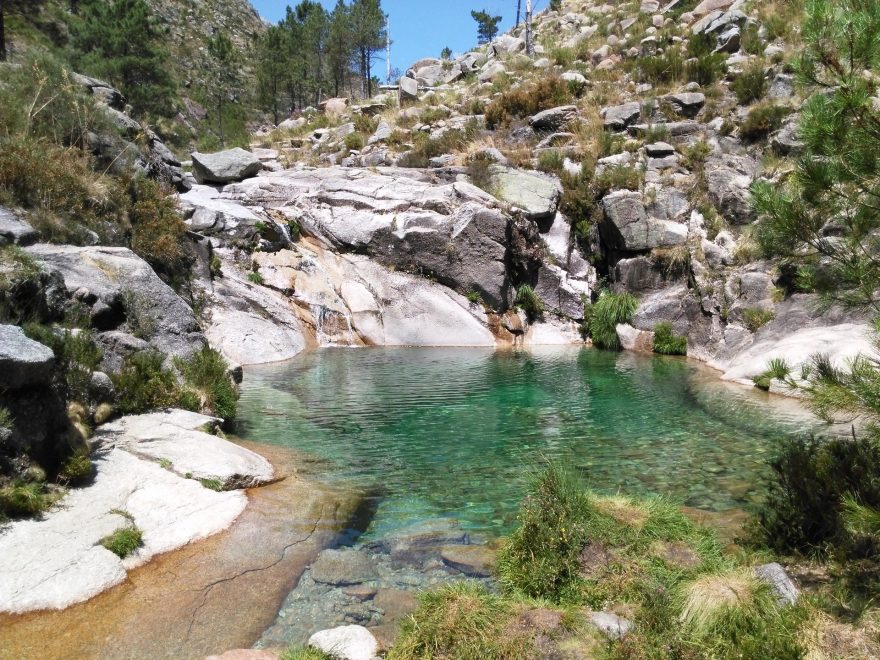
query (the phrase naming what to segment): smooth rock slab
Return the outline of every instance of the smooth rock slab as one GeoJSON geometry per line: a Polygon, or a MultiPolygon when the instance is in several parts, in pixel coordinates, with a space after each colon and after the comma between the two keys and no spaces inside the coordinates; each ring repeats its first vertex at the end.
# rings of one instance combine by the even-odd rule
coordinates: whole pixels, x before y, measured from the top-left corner
{"type": "Polygon", "coordinates": [[[182,476],[190,475],[193,479],[217,479],[225,490],[240,488],[250,488],[270,482],[274,476],[271,464],[265,459],[251,451],[198,429],[214,427],[217,422],[216,418],[182,410],[171,411],[124,417],[99,428],[92,439],[94,443],[110,447],[119,447],[135,455],[158,461],[163,460],[170,461],[169,469],[182,476]]]}
{"type": "Polygon", "coordinates": [[[252,153],[240,148],[232,149],[211,154],[205,154],[197,152],[192,153],[193,174],[199,183],[218,183],[222,184],[239,181],[255,176],[262,168],[260,160],[252,153]]]}
{"type": "Polygon", "coordinates": [[[320,631],[311,636],[308,641],[308,646],[318,649],[339,660],[374,660],[378,651],[378,643],[374,636],[363,626],[353,625],[349,626],[342,626],[332,629],[320,631]]]}
{"type": "Polygon", "coordinates": [[[43,520],[27,520],[10,523],[0,538],[0,613],[21,613],[44,609],[61,609],[86,600],[126,579],[126,571],[144,563],[155,555],[172,550],[227,528],[245,508],[248,499],[242,491],[216,492],[203,487],[198,481],[184,479],[152,462],[142,460],[122,449],[114,448],[95,455],[96,477],[90,486],[72,490],[57,507],[46,514],[43,520]],[[99,544],[100,539],[129,523],[113,509],[127,511],[143,534],[143,546],[123,561],[99,544]]]}
{"type": "Polygon", "coordinates": [[[11,325],[0,325],[0,388],[13,390],[34,385],[44,384],[50,379],[54,363],[54,355],[52,350],[46,346],[28,338],[20,327],[11,325]]]}

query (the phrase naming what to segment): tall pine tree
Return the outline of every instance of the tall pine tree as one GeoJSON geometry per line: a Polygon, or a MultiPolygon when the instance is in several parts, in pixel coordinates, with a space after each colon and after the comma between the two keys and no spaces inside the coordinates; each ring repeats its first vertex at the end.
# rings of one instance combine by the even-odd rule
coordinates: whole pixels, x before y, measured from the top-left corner
{"type": "Polygon", "coordinates": [[[145,0],[85,0],[79,4],[79,13],[71,23],[72,57],[77,68],[86,73],[108,80],[122,91],[138,114],[150,113],[167,116],[173,114],[176,87],[169,71],[166,35],[159,27],[145,0]]]}

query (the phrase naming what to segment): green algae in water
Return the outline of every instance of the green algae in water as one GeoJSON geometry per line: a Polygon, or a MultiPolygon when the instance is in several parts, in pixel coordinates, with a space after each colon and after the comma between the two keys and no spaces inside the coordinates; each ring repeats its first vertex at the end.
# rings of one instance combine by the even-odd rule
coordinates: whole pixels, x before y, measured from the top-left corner
{"type": "Polygon", "coordinates": [[[794,405],[745,388],[718,383],[705,369],[685,360],[567,347],[526,351],[496,351],[477,349],[322,349],[281,364],[247,368],[240,404],[238,433],[252,440],[287,445],[322,459],[320,478],[354,480],[379,489],[377,514],[366,537],[376,537],[426,519],[451,516],[470,529],[496,534],[510,531],[527,484],[549,459],[577,468],[595,490],[634,494],[663,493],[690,507],[719,511],[750,506],[760,495],[759,481],[780,434],[806,430],[814,423],[794,405]]]}

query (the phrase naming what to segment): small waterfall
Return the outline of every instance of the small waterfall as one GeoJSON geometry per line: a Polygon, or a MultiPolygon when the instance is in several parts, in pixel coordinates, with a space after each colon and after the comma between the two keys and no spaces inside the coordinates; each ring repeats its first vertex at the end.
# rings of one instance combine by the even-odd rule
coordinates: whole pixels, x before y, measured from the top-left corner
{"type": "Polygon", "coordinates": [[[331,309],[321,304],[311,303],[309,307],[315,322],[316,340],[321,347],[342,346],[351,346],[355,344],[355,335],[348,310],[341,312],[331,309]]]}

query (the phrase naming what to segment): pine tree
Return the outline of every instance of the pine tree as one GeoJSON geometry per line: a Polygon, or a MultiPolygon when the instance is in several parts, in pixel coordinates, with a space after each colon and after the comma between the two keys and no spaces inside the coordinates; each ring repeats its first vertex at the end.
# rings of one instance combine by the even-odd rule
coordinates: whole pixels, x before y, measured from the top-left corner
{"type": "Polygon", "coordinates": [[[472,10],[471,15],[478,25],[478,44],[486,44],[492,41],[499,31],[498,25],[503,18],[500,16],[491,16],[486,10],[476,11],[472,10]]]}
{"type": "Polygon", "coordinates": [[[805,147],[794,171],[784,186],[763,181],[753,188],[754,205],[762,217],[758,229],[759,241],[767,256],[782,256],[798,267],[799,286],[822,293],[827,300],[880,311],[880,238],[876,235],[880,225],[880,114],[871,99],[878,93],[878,65],[880,61],[880,2],[864,0],[811,0],[803,29],[805,46],[797,66],[799,81],[816,91],[802,109],[799,133],[805,147]]]}
{"type": "Polygon", "coordinates": [[[385,49],[387,38],[387,18],[381,8],[380,0],[353,0],[351,7],[351,21],[353,45],[357,54],[363,87],[363,92],[366,97],[371,97],[373,81],[372,70],[372,64],[378,53],[385,49]]]}
{"type": "Polygon", "coordinates": [[[287,73],[287,63],[283,55],[287,52],[286,33],[278,26],[271,26],[259,40],[256,46],[256,62],[257,96],[260,106],[265,110],[272,113],[275,125],[279,123],[283,105],[283,99],[284,85],[287,73]]]}
{"type": "Polygon", "coordinates": [[[78,16],[71,23],[72,53],[73,64],[84,72],[105,79],[120,88],[137,113],[173,114],[176,86],[169,72],[165,33],[159,28],[149,7],[144,0],[89,0],[80,4],[78,16]]]}
{"type": "MultiPolygon", "coordinates": [[[[803,107],[798,132],[804,146],[795,168],[784,184],[761,182],[753,187],[753,202],[759,214],[758,237],[766,256],[778,256],[798,269],[797,281],[801,288],[817,291],[825,300],[877,313],[880,309],[880,111],[874,102],[880,89],[880,4],[875,0],[810,0],[802,30],[804,46],[796,66],[799,81],[814,93],[803,107]]],[[[834,365],[826,356],[816,355],[797,380],[787,375],[791,385],[804,390],[812,410],[827,420],[860,419],[868,423],[859,438],[855,432],[845,446],[876,453],[880,450],[880,323],[876,322],[876,355],[860,356],[843,369],[834,365]]],[[[859,500],[865,494],[877,492],[871,477],[852,471],[849,492],[828,515],[840,515],[850,535],[870,537],[880,544],[878,497],[859,500]]],[[[831,471],[844,465],[833,451],[811,468],[831,471]]],[[[783,477],[778,490],[789,497],[792,484],[783,477]]],[[[789,498],[796,505],[784,504],[797,513],[798,498],[789,498]]]]}
{"type": "Polygon", "coordinates": [[[338,0],[330,18],[330,25],[327,43],[327,62],[334,89],[334,96],[338,97],[348,75],[350,65],[352,58],[352,44],[350,11],[343,0],[338,0]]]}
{"type": "Polygon", "coordinates": [[[222,146],[226,145],[226,136],[224,126],[224,120],[229,101],[235,98],[240,84],[240,74],[238,68],[238,52],[229,37],[223,31],[217,31],[207,44],[207,49],[210,56],[212,65],[209,89],[212,96],[216,110],[219,137],[222,146]]]}

